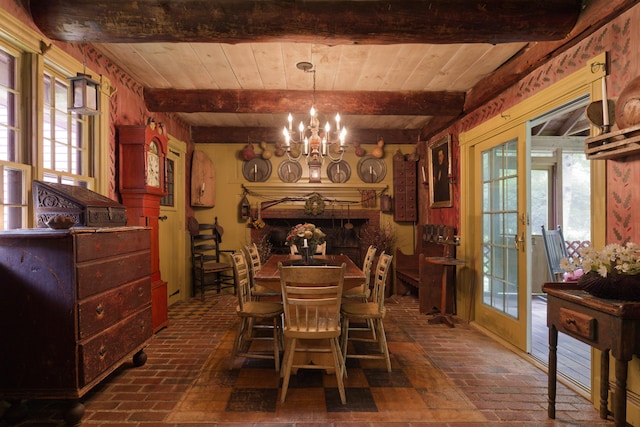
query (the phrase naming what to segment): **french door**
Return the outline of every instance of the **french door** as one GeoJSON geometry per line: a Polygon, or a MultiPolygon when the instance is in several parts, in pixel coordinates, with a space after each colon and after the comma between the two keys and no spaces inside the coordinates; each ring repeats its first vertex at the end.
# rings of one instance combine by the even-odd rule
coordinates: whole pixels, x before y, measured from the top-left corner
{"type": "Polygon", "coordinates": [[[527,140],[523,125],[495,136],[474,147],[475,178],[472,183],[477,213],[474,226],[478,241],[476,247],[482,248],[475,261],[481,287],[478,291],[475,305],[476,320],[489,330],[522,350],[527,352],[527,327],[530,317],[528,283],[527,277],[529,258],[527,247],[528,226],[527,193],[527,140]]]}

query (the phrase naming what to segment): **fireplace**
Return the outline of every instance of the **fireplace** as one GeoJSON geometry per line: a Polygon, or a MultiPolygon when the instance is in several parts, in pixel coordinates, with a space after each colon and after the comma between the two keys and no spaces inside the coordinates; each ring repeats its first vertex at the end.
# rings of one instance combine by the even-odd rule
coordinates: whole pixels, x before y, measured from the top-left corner
{"type": "Polygon", "coordinates": [[[376,209],[343,209],[337,210],[327,209],[319,215],[306,215],[302,209],[266,209],[261,212],[261,216],[266,225],[264,228],[257,230],[252,228],[251,235],[252,242],[259,242],[263,239],[268,239],[272,246],[272,253],[289,253],[290,249],[285,243],[287,234],[294,225],[307,222],[312,223],[321,228],[327,235],[327,254],[343,254],[349,256],[357,265],[361,265],[367,249],[361,241],[360,236],[369,227],[377,230],[380,226],[380,211],[376,209]],[[352,227],[344,226],[351,223],[352,227]]]}

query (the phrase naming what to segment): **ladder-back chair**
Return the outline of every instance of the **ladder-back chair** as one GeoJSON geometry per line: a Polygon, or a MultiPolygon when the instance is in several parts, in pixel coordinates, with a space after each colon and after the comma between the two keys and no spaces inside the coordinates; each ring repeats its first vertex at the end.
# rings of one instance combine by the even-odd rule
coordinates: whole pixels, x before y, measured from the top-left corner
{"type": "Polygon", "coordinates": [[[233,268],[230,262],[226,258],[235,251],[231,250],[224,250],[220,249],[222,238],[223,228],[219,225],[216,216],[214,224],[199,223],[194,218],[190,218],[191,245],[192,265],[193,295],[196,296],[196,288],[200,288],[201,297],[204,301],[205,287],[211,285],[215,285],[218,294],[224,288],[235,287],[235,283],[233,275],[233,268]]]}

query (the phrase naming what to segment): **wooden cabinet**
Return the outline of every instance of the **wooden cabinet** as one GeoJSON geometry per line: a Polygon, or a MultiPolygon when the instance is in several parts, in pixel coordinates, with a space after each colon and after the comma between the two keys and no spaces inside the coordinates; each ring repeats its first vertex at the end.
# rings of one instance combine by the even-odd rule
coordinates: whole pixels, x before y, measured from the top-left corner
{"type": "MultiPolygon", "coordinates": [[[[147,361],[143,349],[152,335],[150,256],[150,229],[145,227],[83,228],[68,230],[35,229],[0,232],[0,285],[2,296],[0,300],[0,341],[3,349],[0,353],[0,397],[8,399],[25,399],[50,398],[79,399],[129,358],[138,366],[147,361]]],[[[73,424],[82,417],[85,408],[76,401],[69,417],[79,417],[68,422],[73,424]]]]}
{"type": "Polygon", "coordinates": [[[401,153],[397,153],[393,159],[393,176],[394,198],[394,220],[397,222],[410,222],[417,221],[418,217],[417,206],[417,161],[407,160],[401,153]]]}

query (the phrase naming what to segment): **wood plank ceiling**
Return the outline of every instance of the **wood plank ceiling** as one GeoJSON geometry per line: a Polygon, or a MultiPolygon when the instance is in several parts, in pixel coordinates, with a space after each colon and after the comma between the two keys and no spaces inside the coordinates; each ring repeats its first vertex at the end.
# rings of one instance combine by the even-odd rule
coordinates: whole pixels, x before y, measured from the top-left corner
{"type": "Polygon", "coordinates": [[[307,117],[312,101],[315,74],[316,108],[329,119],[338,111],[349,130],[349,140],[367,144],[383,137],[387,143],[413,143],[431,136],[468,111],[484,103],[581,34],[636,3],[631,0],[594,0],[583,5],[580,0],[483,0],[434,0],[286,1],[140,0],[135,2],[120,0],[24,0],[41,32],[53,39],[94,45],[145,87],[145,101],[150,112],[174,112],[191,126],[193,142],[216,142],[279,141],[289,112],[295,115],[295,123],[307,117]],[[316,73],[303,72],[295,66],[301,60],[313,63],[316,73]]]}

